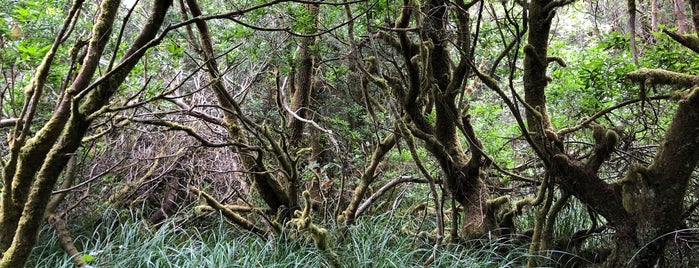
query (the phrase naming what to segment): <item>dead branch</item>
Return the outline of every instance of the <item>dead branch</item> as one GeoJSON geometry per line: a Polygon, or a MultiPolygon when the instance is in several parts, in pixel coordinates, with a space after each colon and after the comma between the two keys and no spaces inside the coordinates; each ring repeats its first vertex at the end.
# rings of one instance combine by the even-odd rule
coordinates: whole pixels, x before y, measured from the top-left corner
{"type": "Polygon", "coordinates": [[[355,218],[360,215],[375,201],[388,191],[397,185],[403,183],[427,183],[427,180],[413,177],[411,176],[400,176],[392,180],[387,183],[374,193],[361,204],[355,213],[355,218]]]}

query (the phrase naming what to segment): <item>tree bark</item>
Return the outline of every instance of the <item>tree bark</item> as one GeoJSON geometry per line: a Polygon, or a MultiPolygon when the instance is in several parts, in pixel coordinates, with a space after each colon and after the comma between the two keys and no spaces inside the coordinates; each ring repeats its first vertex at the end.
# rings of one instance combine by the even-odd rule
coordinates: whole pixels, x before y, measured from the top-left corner
{"type": "Polygon", "coordinates": [[[627,9],[629,17],[628,18],[628,26],[630,37],[630,50],[634,63],[638,66],[638,51],[636,41],[636,14],[637,10],[636,5],[636,0],[627,0],[627,9]]]}
{"type": "MultiPolygon", "coordinates": [[[[2,211],[0,217],[0,252],[4,252],[10,247],[18,225],[21,212],[24,208],[35,176],[38,171],[37,166],[44,162],[49,152],[63,129],[70,114],[70,101],[65,100],[58,105],[57,110],[51,118],[32,139],[27,141],[21,136],[15,136],[11,146],[10,159],[3,169],[3,178],[5,187],[2,193],[2,211]]],[[[87,87],[89,80],[96,70],[99,58],[107,41],[96,38],[92,38],[89,44],[88,55],[83,63],[81,71],[72,84],[71,88],[73,92],[82,90],[87,87]]],[[[37,73],[28,87],[27,95],[31,96],[34,102],[38,102],[43,90],[43,84],[48,73],[54,54],[48,53],[43,62],[37,69],[37,73]]],[[[113,22],[116,11],[107,9],[109,2],[105,2],[97,22],[93,30],[93,36],[101,36],[110,34],[111,28],[105,25],[113,22]]],[[[31,119],[27,119],[22,129],[28,129],[31,119]]],[[[79,4],[72,9],[79,8],[79,4]]],[[[34,111],[27,111],[30,115],[34,111]]],[[[113,9],[118,8],[118,4],[113,9]]]]}
{"type": "MultiPolygon", "coordinates": [[[[616,133],[598,126],[592,129],[596,147],[586,164],[569,159],[562,146],[553,146],[558,138],[547,117],[545,108],[546,66],[548,62],[546,54],[549,27],[555,6],[554,1],[532,1],[529,6],[530,24],[528,43],[525,47],[524,74],[525,100],[533,109],[527,109],[529,131],[536,133],[532,146],[542,148],[540,156],[544,162],[548,172],[555,178],[554,182],[566,192],[571,194],[603,216],[616,231],[612,253],[605,264],[610,267],[653,267],[663,255],[667,235],[683,226],[683,201],[691,174],[696,167],[699,154],[699,90],[695,76],[659,70],[643,69],[629,73],[627,77],[638,83],[667,84],[690,89],[684,94],[666,134],[665,139],[652,164],[648,167],[633,165],[626,176],[616,184],[608,184],[596,175],[602,163],[607,160],[618,139],[616,133]]],[[[635,1],[628,1],[630,24],[635,18],[635,1]]]]}
{"type": "Polygon", "coordinates": [[[659,31],[658,24],[658,13],[659,5],[658,0],[651,0],[651,27],[652,31],[656,32],[659,31]]]}
{"type": "Polygon", "coordinates": [[[359,213],[358,210],[360,204],[367,192],[369,187],[376,177],[376,170],[386,154],[394,147],[397,142],[395,135],[391,134],[382,140],[375,149],[370,160],[370,162],[361,175],[359,184],[355,189],[352,195],[349,203],[343,212],[338,217],[338,222],[343,222],[347,225],[353,224],[359,213]]]}
{"type": "Polygon", "coordinates": [[[462,225],[462,235],[467,239],[480,237],[495,228],[492,220],[487,218],[486,205],[488,191],[481,177],[482,173],[480,146],[467,120],[462,120],[468,115],[462,115],[456,105],[456,98],[461,92],[461,85],[468,73],[468,62],[473,60],[470,51],[470,40],[468,8],[462,0],[456,3],[460,8],[455,11],[457,16],[460,57],[457,66],[453,64],[448,47],[449,34],[446,28],[449,17],[448,10],[449,2],[442,0],[433,0],[424,2],[421,13],[414,13],[411,1],[405,1],[403,9],[394,26],[399,29],[407,28],[411,17],[423,16],[419,44],[413,44],[407,32],[399,32],[398,36],[401,52],[407,68],[407,93],[395,95],[402,101],[402,107],[411,123],[409,127],[415,137],[425,142],[425,147],[436,159],[445,175],[444,186],[457,202],[464,207],[465,220],[462,225]],[[462,146],[458,133],[459,129],[467,138],[471,151],[469,156],[462,146]],[[424,116],[434,108],[435,117],[433,124],[424,116]]]}
{"type": "Polygon", "coordinates": [[[525,102],[530,106],[536,110],[527,109],[526,113],[529,132],[540,134],[546,129],[550,128],[550,121],[547,114],[545,88],[549,82],[547,75],[548,60],[547,59],[549,34],[550,33],[551,21],[554,17],[555,11],[545,7],[553,1],[546,0],[534,0],[529,5],[529,33],[526,46],[524,48],[524,56],[523,65],[525,66],[523,74],[525,97],[525,102]]]}
{"type": "Polygon", "coordinates": [[[691,0],[689,1],[692,14],[692,20],[694,25],[694,29],[695,33],[699,33],[699,0],[691,0]]]}

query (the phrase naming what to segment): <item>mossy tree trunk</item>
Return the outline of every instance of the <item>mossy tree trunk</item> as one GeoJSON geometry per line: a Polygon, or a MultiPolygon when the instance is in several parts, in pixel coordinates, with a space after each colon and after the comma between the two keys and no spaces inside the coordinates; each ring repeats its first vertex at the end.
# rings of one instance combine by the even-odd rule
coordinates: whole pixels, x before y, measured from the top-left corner
{"type": "MultiPolygon", "coordinates": [[[[670,125],[667,129],[664,140],[652,163],[648,167],[636,165],[630,167],[624,179],[620,180],[622,201],[628,217],[622,226],[617,226],[618,231],[612,253],[608,261],[608,267],[619,267],[626,265],[632,267],[648,267],[655,266],[665,253],[665,244],[672,236],[672,232],[682,229],[685,225],[684,213],[685,209],[684,200],[692,173],[697,166],[699,159],[699,82],[690,89],[681,98],[670,125]]],[[[644,79],[652,79],[653,75],[649,75],[644,79]]]]}
{"type": "MultiPolygon", "coordinates": [[[[288,122],[290,129],[289,143],[292,150],[298,150],[302,147],[312,147],[311,155],[309,161],[316,160],[321,160],[321,162],[317,162],[318,166],[323,165],[322,159],[318,157],[320,154],[316,146],[320,139],[321,132],[317,131],[310,131],[314,137],[307,143],[311,146],[303,146],[304,129],[306,124],[302,119],[308,120],[312,120],[312,109],[311,100],[319,89],[315,74],[316,68],[316,59],[318,55],[317,39],[314,35],[307,37],[301,37],[300,41],[295,53],[297,56],[292,64],[294,64],[292,70],[295,70],[293,81],[293,96],[289,113],[295,113],[288,116],[288,122]]],[[[308,25],[301,25],[303,34],[313,35],[317,33],[320,21],[320,5],[317,3],[305,3],[304,7],[308,17],[308,25]]],[[[287,187],[287,191],[292,198],[289,207],[295,209],[301,209],[298,202],[299,196],[299,189],[301,182],[299,176],[294,177],[290,177],[287,187]]]]}
{"type": "Polygon", "coordinates": [[[699,84],[696,76],[676,74],[660,70],[639,70],[628,75],[631,80],[641,83],[669,84],[687,88],[682,96],[664,140],[652,164],[647,167],[636,165],[630,167],[627,175],[616,183],[606,183],[597,174],[601,165],[608,159],[618,140],[617,134],[600,126],[592,126],[595,148],[589,160],[583,163],[571,159],[566,153],[559,136],[551,124],[546,109],[545,89],[550,80],[546,75],[548,64],[558,60],[547,55],[550,25],[556,8],[570,1],[535,0],[529,3],[529,36],[525,47],[524,72],[525,101],[527,106],[528,133],[534,133],[530,143],[544,163],[546,170],[562,190],[574,196],[604,217],[616,231],[612,253],[605,264],[610,267],[652,267],[664,255],[665,235],[683,226],[684,198],[691,174],[696,167],[699,156],[699,84]]]}
{"type": "MultiPolygon", "coordinates": [[[[296,56],[293,68],[294,72],[293,95],[291,106],[291,111],[295,113],[298,117],[305,119],[310,119],[310,110],[311,97],[314,91],[314,73],[316,66],[316,56],[317,52],[315,35],[308,37],[301,37],[300,42],[295,52],[296,56]]],[[[302,25],[302,33],[312,35],[316,33],[318,27],[320,6],[316,3],[304,3],[305,10],[310,18],[309,25],[302,25]]],[[[290,114],[288,122],[291,129],[290,138],[290,144],[294,147],[298,147],[302,141],[305,123],[294,116],[290,114]]]]}
{"type": "MultiPolygon", "coordinates": [[[[408,94],[404,97],[403,109],[408,112],[409,120],[416,123],[411,126],[412,134],[425,142],[425,147],[436,159],[445,175],[444,187],[463,208],[464,212],[461,235],[465,239],[478,238],[496,228],[494,220],[487,217],[486,208],[488,191],[482,178],[483,160],[480,143],[470,124],[469,116],[457,107],[457,96],[464,94],[463,85],[466,81],[473,59],[471,52],[471,21],[468,11],[469,7],[462,1],[455,2],[456,7],[448,9],[450,2],[441,0],[425,1],[421,9],[424,16],[420,33],[420,45],[416,55],[421,58],[421,73],[409,72],[408,94]],[[446,28],[449,23],[454,23],[457,29],[455,38],[456,48],[460,54],[458,63],[452,62],[448,40],[450,35],[446,28]],[[425,114],[430,113],[433,105],[434,111],[434,124],[428,123],[425,114]],[[460,141],[459,132],[468,141],[468,147],[464,148],[460,141]],[[420,102],[424,103],[422,111],[414,107],[420,107],[420,102]],[[456,18],[450,22],[450,15],[456,18]],[[454,14],[447,14],[450,9],[454,14]]],[[[405,57],[410,50],[406,34],[399,34],[405,57]]],[[[411,55],[408,65],[416,65],[411,55]]],[[[396,25],[407,28],[408,25],[396,25]]]]}
{"type": "Polygon", "coordinates": [[[354,191],[347,206],[338,217],[337,222],[343,222],[347,225],[353,224],[357,216],[357,212],[359,208],[360,204],[367,193],[370,186],[376,178],[376,174],[380,163],[389,151],[394,147],[397,142],[397,139],[395,135],[391,134],[379,143],[374,150],[367,166],[362,173],[359,184],[356,186],[354,191]]]}
{"type": "Polygon", "coordinates": [[[3,168],[2,206],[0,210],[0,250],[2,256],[0,267],[22,267],[31,253],[53,189],[61,173],[71,157],[78,148],[93,119],[106,104],[145,52],[147,44],[155,38],[172,1],[160,0],[154,2],[150,17],[139,35],[124,55],[118,66],[108,72],[94,83],[95,74],[106,47],[111,35],[120,2],[116,0],[106,0],[101,3],[100,12],[94,24],[86,55],[72,84],[64,93],[49,121],[35,134],[29,139],[29,130],[36,112],[35,105],[40,101],[45,81],[58,48],[66,37],[68,26],[84,1],[75,1],[51,49],[47,54],[32,80],[25,90],[28,103],[22,112],[23,118],[16,124],[11,143],[10,160],[3,168]]]}
{"type": "Polygon", "coordinates": [[[477,238],[496,228],[494,220],[487,217],[486,208],[488,191],[482,177],[484,160],[480,143],[470,124],[469,116],[464,108],[465,102],[459,103],[459,96],[465,93],[463,86],[471,69],[472,56],[469,8],[479,1],[473,1],[467,4],[462,1],[451,2],[440,0],[425,1],[419,7],[417,2],[405,0],[399,15],[391,29],[392,33],[380,31],[377,35],[389,45],[397,50],[404,64],[404,79],[383,73],[375,66],[382,64],[369,57],[366,68],[371,80],[379,87],[392,93],[398,103],[399,114],[401,122],[405,123],[413,136],[424,142],[424,147],[436,160],[444,174],[444,187],[464,209],[464,221],[462,225],[462,236],[466,238],[477,238]],[[467,141],[467,146],[462,145],[462,139],[467,141]],[[455,31],[446,28],[455,27],[455,31]]]}

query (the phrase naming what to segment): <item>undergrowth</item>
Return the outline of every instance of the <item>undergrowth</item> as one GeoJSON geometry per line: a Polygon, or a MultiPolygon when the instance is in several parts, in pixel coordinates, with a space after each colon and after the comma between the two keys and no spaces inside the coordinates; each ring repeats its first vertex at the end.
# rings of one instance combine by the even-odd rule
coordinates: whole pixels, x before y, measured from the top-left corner
{"type": "MultiPolygon", "coordinates": [[[[236,230],[222,219],[211,228],[181,228],[177,222],[172,220],[156,228],[145,223],[134,216],[121,217],[114,217],[114,213],[105,213],[95,226],[92,233],[75,234],[75,244],[92,267],[330,267],[329,262],[311,241],[298,236],[294,240],[288,236],[280,236],[266,239],[236,230]]],[[[400,229],[415,218],[386,213],[361,219],[348,230],[348,234],[342,242],[337,238],[336,228],[330,228],[331,245],[339,256],[340,263],[345,267],[422,267],[435,250],[427,237],[405,235],[400,229]]],[[[433,267],[519,267],[526,263],[527,245],[516,246],[499,240],[470,243],[444,245],[429,265],[433,267]]],[[[46,227],[40,233],[40,240],[33,252],[27,267],[74,267],[70,259],[60,247],[53,229],[46,227]]]]}

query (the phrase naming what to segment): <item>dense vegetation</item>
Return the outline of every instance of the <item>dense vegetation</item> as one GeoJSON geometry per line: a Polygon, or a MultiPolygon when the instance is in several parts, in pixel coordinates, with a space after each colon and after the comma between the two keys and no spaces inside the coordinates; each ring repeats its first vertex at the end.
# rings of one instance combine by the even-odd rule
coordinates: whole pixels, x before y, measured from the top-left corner
{"type": "Polygon", "coordinates": [[[536,0],[515,1],[411,0],[308,1],[286,0],[18,1],[0,7],[0,162],[2,170],[0,209],[0,267],[134,266],[163,267],[251,267],[264,266],[355,267],[464,266],[471,267],[572,266],[642,267],[699,265],[699,176],[699,0],[610,1],[536,0]]]}

